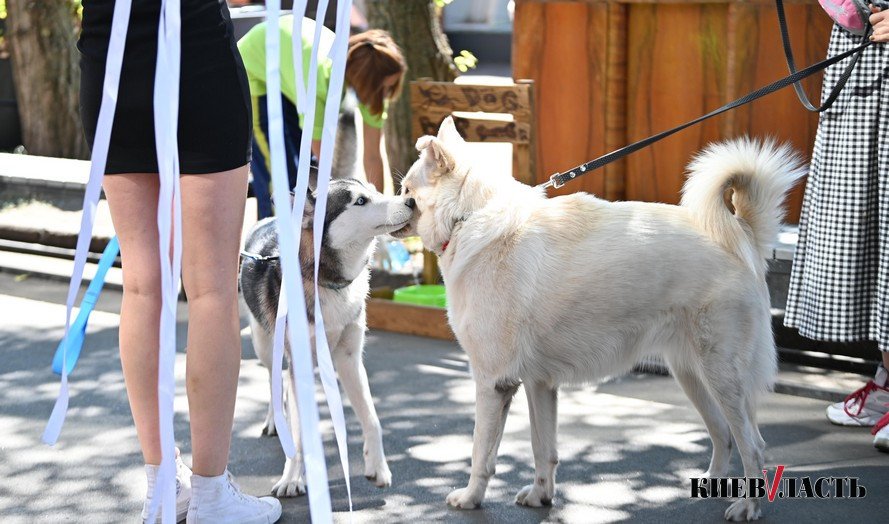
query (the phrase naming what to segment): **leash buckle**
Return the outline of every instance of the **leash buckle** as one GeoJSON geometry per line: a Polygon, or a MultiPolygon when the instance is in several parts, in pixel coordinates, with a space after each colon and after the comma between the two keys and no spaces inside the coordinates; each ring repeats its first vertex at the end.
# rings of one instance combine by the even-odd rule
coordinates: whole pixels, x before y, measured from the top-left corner
{"type": "Polygon", "coordinates": [[[556,172],[551,175],[548,182],[544,183],[542,187],[545,189],[552,187],[556,189],[563,187],[565,184],[565,182],[559,180],[560,172],[556,172]]]}

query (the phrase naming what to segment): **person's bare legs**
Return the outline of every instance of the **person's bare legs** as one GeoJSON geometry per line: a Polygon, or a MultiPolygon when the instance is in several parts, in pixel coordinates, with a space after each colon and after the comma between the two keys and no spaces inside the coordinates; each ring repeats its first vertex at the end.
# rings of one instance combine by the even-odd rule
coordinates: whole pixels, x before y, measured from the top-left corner
{"type": "Polygon", "coordinates": [[[206,477],[220,476],[225,472],[228,462],[241,353],[237,291],[240,243],[247,189],[247,165],[230,171],[201,175],[184,175],[180,178],[182,201],[183,247],[182,273],[189,311],[186,379],[192,440],[192,469],[195,474],[206,477]]]}
{"type": "Polygon", "coordinates": [[[157,379],[158,373],[159,320],[161,304],[161,295],[157,221],[158,175],[153,173],[108,175],[104,178],[103,185],[115,230],[119,240],[123,271],[123,295],[120,314],[119,341],[121,362],[129,401],[145,464],[158,465],[161,461],[161,452],[158,417],[157,379]]]}

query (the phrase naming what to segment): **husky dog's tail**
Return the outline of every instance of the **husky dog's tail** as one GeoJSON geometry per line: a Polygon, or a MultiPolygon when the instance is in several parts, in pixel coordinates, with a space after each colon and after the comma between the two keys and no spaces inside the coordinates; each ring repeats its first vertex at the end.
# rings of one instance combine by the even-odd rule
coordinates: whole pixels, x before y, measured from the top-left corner
{"type": "Polygon", "coordinates": [[[743,138],[710,145],[689,164],[689,178],[684,186],[681,204],[693,213],[698,223],[714,241],[738,256],[758,274],[763,275],[784,214],[784,202],[787,192],[807,171],[799,156],[788,144],[778,145],[771,139],[764,141],[743,138]]]}
{"type": "Polygon", "coordinates": [[[357,155],[357,133],[355,121],[355,114],[357,106],[357,98],[352,91],[348,90],[340,110],[335,144],[334,157],[331,174],[331,179],[355,178],[357,155]]]}

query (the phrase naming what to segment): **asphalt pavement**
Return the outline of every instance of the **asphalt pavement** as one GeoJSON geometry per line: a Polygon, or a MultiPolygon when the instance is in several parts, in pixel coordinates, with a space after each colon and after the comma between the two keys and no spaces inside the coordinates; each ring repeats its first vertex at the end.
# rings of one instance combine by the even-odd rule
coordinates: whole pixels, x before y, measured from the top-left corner
{"type": "MultiPolygon", "coordinates": [[[[690,477],[703,473],[710,459],[709,440],[701,420],[670,377],[634,373],[597,386],[563,388],[559,407],[559,464],[556,499],[550,508],[530,509],[512,503],[517,490],[534,480],[527,405],[521,390],[513,403],[499,455],[497,472],[481,510],[461,511],[448,508],[444,500],[449,490],[464,486],[469,474],[474,390],[465,355],[455,343],[372,331],[368,334],[365,360],[393,477],[393,486],[380,490],[363,478],[360,428],[351,410],[346,407],[354,522],[664,522],[720,522],[728,501],[690,498],[690,477]]],[[[119,291],[105,291],[91,319],[83,356],[71,379],[71,406],[60,441],[53,449],[42,444],[39,439],[60,386],[49,365],[64,326],[65,283],[0,272],[0,523],[96,522],[101,523],[137,522],[145,487],[140,454],[129,411],[117,351],[119,291]]],[[[867,490],[866,498],[784,499],[764,503],[764,517],[771,522],[883,522],[888,510],[889,456],[874,450],[868,429],[832,427],[824,417],[825,401],[774,393],[765,397],[759,415],[769,468],[785,464],[785,477],[855,477],[867,490]]],[[[243,355],[230,467],[245,492],[265,495],[281,473],[284,457],[276,438],[259,436],[268,400],[267,373],[252,353],[247,328],[242,331],[243,355]]],[[[180,351],[177,365],[176,436],[187,463],[191,457],[183,379],[187,305],[181,304],[179,326],[180,351]]],[[[323,424],[336,522],[350,521],[345,486],[329,422],[323,424]]],[[[307,499],[303,497],[284,500],[284,523],[309,521],[307,499]]],[[[733,459],[732,475],[741,475],[737,454],[733,459]]]]}

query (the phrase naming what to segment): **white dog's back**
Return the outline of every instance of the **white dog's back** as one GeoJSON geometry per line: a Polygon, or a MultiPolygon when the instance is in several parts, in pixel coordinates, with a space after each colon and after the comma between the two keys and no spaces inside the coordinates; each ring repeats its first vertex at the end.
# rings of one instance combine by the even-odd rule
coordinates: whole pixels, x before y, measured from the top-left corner
{"type": "MultiPolygon", "coordinates": [[[[452,240],[455,248],[441,260],[448,283],[452,322],[458,335],[519,352],[505,356],[492,349],[478,356],[479,372],[501,375],[554,372],[548,379],[558,382],[586,380],[619,372],[662,343],[663,333],[681,329],[668,321],[687,318],[679,309],[691,313],[726,301],[763,307],[765,253],[778,229],[784,193],[803,172],[790,148],[741,140],[711,147],[694,161],[681,206],[635,202],[609,202],[581,193],[548,199],[538,190],[516,182],[496,192],[485,207],[472,214],[452,240]],[[734,188],[734,216],[724,203],[723,192],[734,188]],[[497,333],[501,340],[491,341],[490,320],[507,328],[497,333]]],[[[763,364],[763,388],[770,383],[773,365],[763,364]]]]}

